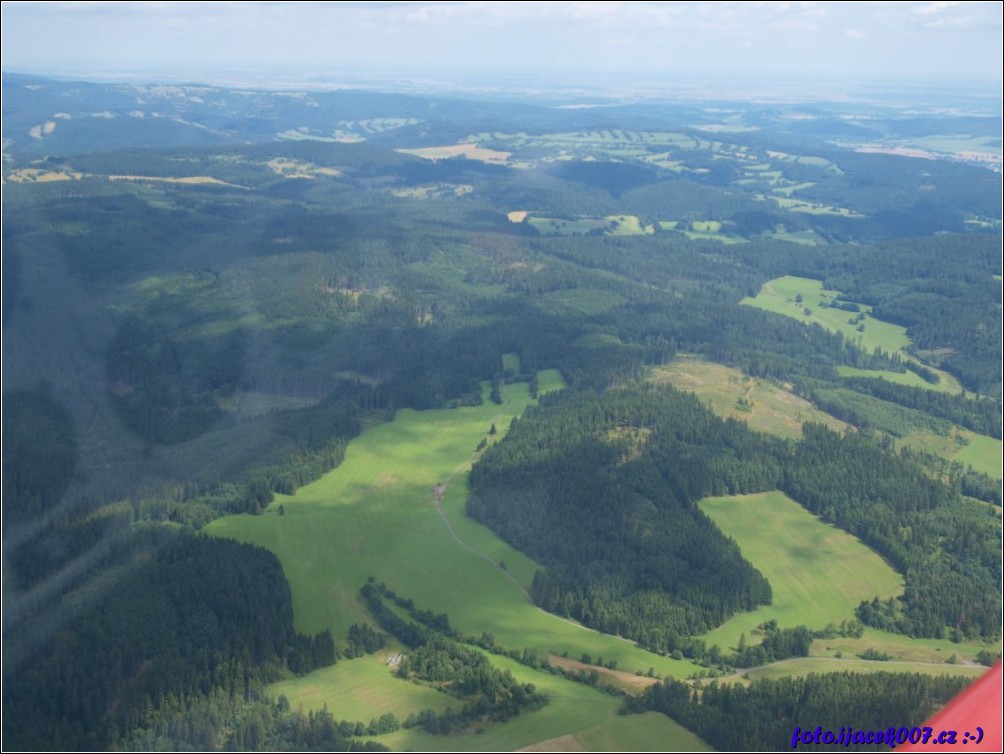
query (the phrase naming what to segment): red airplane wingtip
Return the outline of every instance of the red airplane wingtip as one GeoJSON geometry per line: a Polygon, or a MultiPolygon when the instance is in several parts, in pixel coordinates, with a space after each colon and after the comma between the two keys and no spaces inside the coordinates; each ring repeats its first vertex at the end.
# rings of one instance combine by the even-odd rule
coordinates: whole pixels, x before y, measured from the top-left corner
{"type": "Polygon", "coordinates": [[[986,674],[965,689],[929,720],[924,724],[932,729],[932,738],[926,743],[898,745],[894,751],[907,752],[941,751],[946,754],[950,751],[1001,752],[1004,745],[1004,732],[1002,728],[1002,711],[1004,707],[1004,694],[1002,690],[1002,664],[1000,660],[986,674]],[[946,730],[956,731],[955,744],[933,742],[939,733],[946,730]],[[982,730],[982,739],[977,742],[979,735],[978,728],[982,730]]]}

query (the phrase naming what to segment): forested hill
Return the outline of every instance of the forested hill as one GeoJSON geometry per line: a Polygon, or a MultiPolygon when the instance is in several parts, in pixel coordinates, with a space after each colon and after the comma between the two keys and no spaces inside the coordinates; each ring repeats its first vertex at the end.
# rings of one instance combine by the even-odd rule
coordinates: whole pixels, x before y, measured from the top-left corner
{"type": "Polygon", "coordinates": [[[468,513],[548,567],[534,578],[533,597],[539,605],[605,631],[621,634],[659,651],[677,650],[683,636],[705,632],[735,613],[770,601],[770,586],[694,505],[701,497],[782,489],[813,512],[869,543],[906,577],[906,595],[895,608],[881,615],[867,607],[859,613],[864,621],[917,635],[940,637],[950,628],[970,637],[998,638],[1001,577],[994,560],[1000,545],[999,523],[993,514],[928,477],[919,465],[853,433],[842,437],[818,425],[806,425],[806,438],[794,448],[749,431],[740,421],[719,419],[690,395],[666,389],[611,390],[600,396],[570,392],[549,397],[515,424],[503,440],[488,451],[472,471],[468,513]]]}
{"type": "Polygon", "coordinates": [[[601,398],[592,393],[571,393],[545,402],[513,426],[505,439],[488,451],[472,472],[468,513],[548,567],[534,578],[533,597],[545,609],[575,618],[604,631],[631,637],[654,649],[675,649],[676,637],[710,630],[738,610],[748,610],[771,601],[770,585],[693,503],[705,494],[756,491],[774,487],[780,471],[766,447],[769,442],[736,422],[722,423],[690,395],[668,390],[612,391],[601,398]]]}

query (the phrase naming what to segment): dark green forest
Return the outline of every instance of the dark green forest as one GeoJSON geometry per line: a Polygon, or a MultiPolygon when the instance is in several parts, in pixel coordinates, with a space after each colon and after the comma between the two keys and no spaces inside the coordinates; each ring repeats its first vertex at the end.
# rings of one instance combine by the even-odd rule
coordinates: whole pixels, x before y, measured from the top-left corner
{"type": "MultiPolygon", "coordinates": [[[[124,573],[110,585],[92,584],[95,595],[57,629],[54,638],[31,664],[16,655],[30,650],[8,646],[5,651],[15,655],[6,681],[18,690],[4,697],[4,746],[19,750],[42,749],[84,750],[107,749],[142,740],[146,728],[157,731],[157,746],[229,749],[251,744],[268,749],[263,726],[280,725],[279,714],[260,699],[263,686],[288,671],[302,673],[334,663],[337,653],[330,632],[308,637],[294,632],[289,588],[276,558],[264,549],[192,535],[178,536],[153,527],[135,533],[146,549],[131,562],[118,566],[124,573]],[[232,709],[246,707],[266,720],[251,725],[252,730],[233,730],[220,706],[232,709]],[[185,709],[184,718],[163,729],[159,721],[179,714],[185,709]]],[[[289,739],[288,744],[318,747],[347,745],[331,733],[302,734],[327,737],[311,742],[309,738],[289,739]]]]}
{"type": "Polygon", "coordinates": [[[670,681],[649,687],[642,696],[626,701],[625,710],[631,712],[654,710],[670,716],[696,731],[717,750],[790,750],[795,729],[832,731],[838,738],[847,730],[846,744],[805,744],[799,741],[797,749],[830,751],[835,750],[873,751],[876,744],[853,740],[856,731],[888,731],[891,726],[897,736],[901,727],[922,726],[926,718],[964,687],[965,681],[958,679],[886,673],[857,674],[844,672],[774,680],[756,680],[748,687],[713,683],[697,691],[680,682],[670,681]]]}
{"type": "MultiPolygon", "coordinates": [[[[973,164],[860,153],[832,145],[846,127],[840,111],[822,103],[811,126],[786,118],[794,109],[733,102],[734,110],[760,130],[708,136],[693,124],[715,123],[715,110],[702,103],[624,104],[594,109],[347,91],[288,97],[215,88],[213,97],[187,103],[183,119],[127,118],[138,97],[160,102],[157,88],[62,82],[4,73],[3,324],[4,749],[375,749],[366,739],[390,726],[338,720],[338,710],[305,714],[263,692],[267,683],[375,650],[388,638],[417,649],[402,672],[431,683],[455,665],[459,712],[409,721],[431,732],[450,733],[485,715],[499,721],[541,707],[547,699],[487,666],[432,614],[404,621],[379,594],[366,597],[374,626],[359,623],[348,636],[296,634],[288,585],[276,558],[262,549],[201,536],[198,529],[223,515],[260,514],[277,493],[289,494],[341,464],[352,439],[403,409],[446,409],[500,398],[505,384],[527,380],[536,398],[538,370],[558,369],[568,388],[543,398],[486,449],[471,473],[467,513],[540,564],[530,595],[539,607],[658,651],[717,664],[695,636],[773,599],[771,584],[695,505],[703,496],[781,490],[818,517],[862,539],[906,579],[902,599],[862,602],[857,620],[909,636],[994,640],[1001,630],[1000,480],[969,467],[897,448],[892,440],[919,426],[944,434],[953,426],[1001,439],[1001,174],[973,164]],[[693,395],[644,384],[649,371],[681,355],[697,356],[787,388],[853,426],[844,435],[807,423],[802,441],[782,441],[716,416],[693,395]],[[739,303],[784,274],[815,279],[876,318],[906,327],[910,353],[867,350],[839,334],[739,303]],[[464,158],[430,160],[395,150],[452,144],[476,136],[479,146],[511,154],[506,165],[464,158]],[[949,393],[837,372],[839,366],[917,374],[932,387],[942,369],[964,388],[949,393]],[[74,114],[43,140],[23,135],[57,110],[74,114]],[[386,123],[353,133],[357,144],[332,141],[330,123],[386,123]],[[631,151],[602,136],[568,147],[568,135],[618,132],[631,151]],[[754,161],[777,173],[777,187],[749,172],[754,161]],[[303,126],[303,141],[275,136],[303,126]],[[776,152],[813,158],[777,160],[776,152]]],[[[897,681],[874,675],[762,682],[746,690],[669,684],[647,692],[636,708],[664,710],[718,748],[757,748],[775,733],[752,721],[772,699],[795,699],[791,714],[809,720],[835,699],[885,700],[884,715],[917,721],[958,687],[952,680],[897,681]]],[[[801,654],[806,637],[797,626],[776,627],[763,646],[771,658],[801,654]]],[[[936,133],[959,124],[955,116],[934,115],[909,127],[936,133]]],[[[908,124],[868,110],[893,135],[908,124]]]]}

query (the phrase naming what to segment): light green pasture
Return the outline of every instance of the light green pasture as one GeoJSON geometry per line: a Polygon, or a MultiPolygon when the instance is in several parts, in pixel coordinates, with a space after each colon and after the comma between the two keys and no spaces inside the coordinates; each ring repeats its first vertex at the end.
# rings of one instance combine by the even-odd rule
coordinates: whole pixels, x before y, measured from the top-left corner
{"type": "Polygon", "coordinates": [[[858,659],[797,658],[783,661],[748,672],[747,676],[750,680],[805,676],[811,673],[858,672],[919,673],[932,676],[955,675],[969,677],[974,679],[979,677],[989,669],[978,665],[941,664],[897,661],[867,661],[858,659]]]}
{"type": "MultiPolygon", "coordinates": [[[[339,642],[353,623],[370,620],[356,593],[370,575],[425,609],[447,613],[454,627],[471,636],[490,630],[500,645],[510,648],[532,647],[542,653],[601,656],[625,668],[655,668],[660,674],[684,677],[697,670],[695,665],[653,655],[620,638],[602,634],[536,609],[523,592],[540,566],[464,515],[467,473],[476,456],[475,448],[494,422],[501,434],[530,401],[525,383],[506,386],[501,407],[486,400],[483,406],[421,412],[400,410],[394,421],[369,429],[350,443],[343,464],[291,496],[279,496],[261,516],[240,515],[220,519],[207,526],[207,532],[258,544],[276,552],[291,586],[296,629],[310,634],[328,628],[339,642]],[[446,493],[437,507],[432,487],[446,484],[446,493]]],[[[540,373],[540,392],[561,388],[560,376],[552,371],[540,373]]]]}
{"type": "MultiPolygon", "coordinates": [[[[794,276],[783,276],[765,283],[756,297],[743,299],[741,303],[788,316],[808,324],[816,323],[833,332],[839,332],[865,350],[873,352],[878,349],[899,354],[904,360],[921,363],[905,350],[911,342],[904,327],[873,318],[870,305],[859,305],[865,316],[859,323],[853,322],[858,314],[831,307],[820,307],[820,302],[830,303],[842,297],[839,291],[824,290],[822,281],[794,276]],[[863,331],[858,331],[858,324],[863,324],[863,331]],[[800,294],[802,302],[795,300],[800,294]]],[[[956,378],[944,371],[924,365],[939,377],[939,383],[933,384],[924,382],[924,387],[958,394],[962,389],[956,378]]],[[[839,367],[840,373],[847,376],[887,376],[895,373],[880,371],[855,370],[849,367],[839,367]]],[[[889,378],[905,384],[916,384],[911,377],[903,376],[889,378]]]]}
{"type": "Polygon", "coordinates": [[[1002,479],[1002,457],[1004,457],[1004,447],[1001,440],[987,436],[969,432],[964,430],[964,435],[968,442],[955,456],[955,460],[972,467],[977,471],[998,479],[1002,479]]]}
{"type": "Polygon", "coordinates": [[[780,491],[753,495],[707,498],[698,503],[702,510],[711,517],[723,532],[737,541],[744,557],[766,576],[773,589],[773,603],[748,613],[741,613],[702,637],[708,645],[717,644],[724,649],[736,647],[740,634],[745,633],[748,642],[755,641],[754,629],[766,620],[775,619],[782,628],[805,625],[813,629],[822,629],[828,624],[852,619],[860,601],[878,596],[882,599],[902,594],[904,580],[883,559],[853,536],[821,521],[780,491]]]}

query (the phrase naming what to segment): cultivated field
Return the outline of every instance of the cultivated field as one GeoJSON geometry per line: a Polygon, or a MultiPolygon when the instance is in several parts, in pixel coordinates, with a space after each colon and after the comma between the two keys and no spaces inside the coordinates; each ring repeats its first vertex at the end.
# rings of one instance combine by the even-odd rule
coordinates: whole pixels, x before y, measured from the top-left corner
{"type": "Polygon", "coordinates": [[[510,152],[504,152],[481,147],[474,143],[463,143],[454,145],[409,149],[402,149],[396,150],[406,154],[411,154],[426,159],[435,160],[448,159],[460,156],[490,164],[506,164],[511,154],[510,152]]]}

